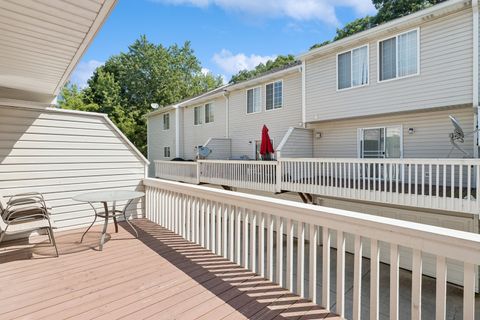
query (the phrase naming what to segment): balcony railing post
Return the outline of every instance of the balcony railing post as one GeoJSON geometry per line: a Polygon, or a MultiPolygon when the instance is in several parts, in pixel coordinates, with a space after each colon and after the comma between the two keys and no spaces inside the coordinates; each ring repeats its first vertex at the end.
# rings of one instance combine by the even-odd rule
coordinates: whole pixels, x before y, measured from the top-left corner
{"type": "Polygon", "coordinates": [[[276,181],[275,179],[276,191],[277,193],[281,192],[282,188],[282,161],[279,159],[278,158],[276,165],[276,181]]]}
{"type": "Polygon", "coordinates": [[[197,161],[196,164],[196,184],[200,184],[200,180],[201,170],[201,162],[197,161]]]}

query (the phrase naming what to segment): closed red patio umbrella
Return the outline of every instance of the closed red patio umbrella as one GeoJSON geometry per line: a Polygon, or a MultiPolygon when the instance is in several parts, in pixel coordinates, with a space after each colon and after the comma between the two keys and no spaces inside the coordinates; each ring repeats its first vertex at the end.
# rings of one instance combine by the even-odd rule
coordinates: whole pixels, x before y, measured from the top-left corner
{"type": "Polygon", "coordinates": [[[264,125],[262,129],[262,137],[260,149],[260,153],[262,157],[263,158],[270,159],[269,154],[273,154],[274,150],[269,135],[269,131],[266,125],[264,125]]]}

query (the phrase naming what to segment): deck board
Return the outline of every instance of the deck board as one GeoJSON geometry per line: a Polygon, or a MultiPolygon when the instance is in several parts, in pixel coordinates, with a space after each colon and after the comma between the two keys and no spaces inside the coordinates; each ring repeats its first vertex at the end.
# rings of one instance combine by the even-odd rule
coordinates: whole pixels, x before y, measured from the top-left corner
{"type": "Polygon", "coordinates": [[[20,241],[3,243],[0,247],[0,299],[2,303],[2,319],[16,319],[20,318],[39,319],[183,319],[322,319],[335,317],[315,305],[290,293],[265,279],[174,234],[147,220],[140,219],[133,221],[141,236],[136,240],[122,223],[118,233],[114,233],[113,226],[109,225],[109,238],[102,252],[98,251],[99,227],[94,228],[87,236],[83,244],[78,243],[83,229],[56,233],[60,254],[60,258],[53,258],[53,250],[40,236],[35,243],[27,246],[20,241]]]}

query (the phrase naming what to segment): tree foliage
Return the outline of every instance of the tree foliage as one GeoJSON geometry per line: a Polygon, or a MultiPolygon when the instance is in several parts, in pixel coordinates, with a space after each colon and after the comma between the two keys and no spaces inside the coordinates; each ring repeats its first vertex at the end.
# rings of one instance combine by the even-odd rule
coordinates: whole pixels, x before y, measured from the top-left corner
{"type": "Polygon", "coordinates": [[[296,61],[294,55],[279,55],[273,60],[269,60],[265,63],[261,63],[252,70],[242,70],[237,73],[231,77],[230,83],[237,83],[241,81],[247,80],[269,71],[283,67],[296,61]]]}
{"type": "Polygon", "coordinates": [[[127,52],[112,56],[106,61],[104,65],[97,68],[92,77],[88,81],[88,86],[80,91],[76,85],[67,85],[62,91],[59,106],[62,108],[106,113],[119,128],[145,155],[146,151],[146,114],[151,111],[151,103],[156,103],[163,107],[195,95],[202,93],[220,86],[223,82],[220,76],[202,73],[201,64],[194,54],[189,41],[182,46],[174,45],[167,47],[149,42],[145,36],[142,36],[129,47],[127,52]]]}
{"type": "Polygon", "coordinates": [[[348,23],[342,28],[337,29],[333,40],[328,40],[310,47],[310,50],[321,47],[334,41],[339,40],[368,29],[372,27],[392,20],[415,12],[424,9],[446,0],[371,0],[377,10],[377,14],[373,16],[368,16],[356,19],[348,23]]]}

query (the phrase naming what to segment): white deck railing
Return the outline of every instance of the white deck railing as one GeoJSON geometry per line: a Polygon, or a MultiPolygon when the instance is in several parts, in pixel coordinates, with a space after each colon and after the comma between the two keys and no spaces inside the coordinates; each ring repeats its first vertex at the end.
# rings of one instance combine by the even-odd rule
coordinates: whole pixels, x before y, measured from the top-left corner
{"type": "Polygon", "coordinates": [[[355,319],[359,319],[363,308],[367,308],[362,302],[362,258],[367,252],[370,257],[370,319],[379,319],[379,296],[390,296],[389,319],[399,319],[399,296],[411,294],[409,286],[399,286],[400,251],[405,249],[410,253],[412,275],[410,315],[412,319],[421,319],[422,305],[422,262],[431,257],[436,265],[436,319],[446,319],[446,279],[451,270],[445,261],[454,262],[462,266],[459,271],[463,277],[464,288],[463,307],[463,319],[474,319],[476,270],[480,262],[480,235],[370,215],[233,192],[154,179],[145,179],[146,193],[146,212],[147,218],[205,248],[267,278],[296,293],[317,302],[327,309],[332,305],[330,288],[335,285],[336,291],[335,313],[345,316],[345,288],[346,238],[353,239],[353,308],[347,312],[355,319]],[[386,292],[379,288],[381,254],[388,254],[390,265],[390,284],[386,292]],[[336,247],[336,279],[330,280],[331,247],[336,247]],[[317,254],[322,257],[321,276],[317,280],[317,254]],[[312,243],[322,242],[321,252],[317,252],[317,246],[310,246],[308,240],[312,243]],[[294,257],[294,234],[297,239],[297,253],[294,257]],[[322,291],[317,293],[317,282],[322,284],[322,291]],[[284,272],[283,259],[286,254],[286,267],[284,272]],[[310,267],[304,266],[307,260],[310,267]],[[308,284],[305,289],[305,279],[308,284]]]}
{"type": "Polygon", "coordinates": [[[241,161],[231,160],[227,161],[223,160],[199,160],[199,181],[202,183],[207,183],[227,186],[231,187],[275,192],[277,187],[276,180],[276,176],[277,162],[273,161],[241,161]]]}
{"type": "Polygon", "coordinates": [[[198,183],[197,163],[193,162],[183,161],[165,161],[155,160],[155,176],[162,179],[186,182],[195,184],[198,183]]]}
{"type": "Polygon", "coordinates": [[[480,197],[476,194],[480,187],[480,160],[474,159],[357,159],[308,158],[304,159],[282,159],[278,161],[250,161],[204,160],[196,162],[158,162],[157,177],[173,180],[197,183],[206,183],[273,192],[285,191],[302,192],[316,195],[422,208],[478,214],[480,210],[480,197]]]}
{"type": "Polygon", "coordinates": [[[280,162],[282,175],[281,189],[291,191],[304,192],[319,195],[416,207],[472,213],[478,213],[480,208],[480,199],[477,195],[480,181],[480,160],[454,159],[326,159],[284,159],[280,162]]]}

